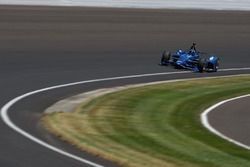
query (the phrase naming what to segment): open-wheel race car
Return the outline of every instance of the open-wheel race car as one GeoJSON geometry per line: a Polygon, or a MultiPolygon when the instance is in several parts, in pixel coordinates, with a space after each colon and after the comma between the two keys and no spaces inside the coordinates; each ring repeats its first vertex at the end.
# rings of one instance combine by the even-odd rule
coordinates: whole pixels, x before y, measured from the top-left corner
{"type": "Polygon", "coordinates": [[[162,55],[160,65],[165,65],[165,66],[169,65],[173,65],[175,68],[179,68],[188,69],[199,72],[205,72],[203,71],[212,72],[217,72],[217,71],[219,67],[219,59],[217,56],[213,55],[209,55],[207,58],[203,57],[204,53],[197,51],[195,46],[197,45],[194,42],[189,51],[184,51],[181,49],[178,50],[174,53],[164,51],[162,55]]]}

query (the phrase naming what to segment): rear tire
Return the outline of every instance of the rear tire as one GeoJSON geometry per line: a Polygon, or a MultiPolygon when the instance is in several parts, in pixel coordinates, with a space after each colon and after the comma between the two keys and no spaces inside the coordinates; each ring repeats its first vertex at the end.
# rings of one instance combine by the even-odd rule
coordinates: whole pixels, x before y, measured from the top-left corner
{"type": "Polygon", "coordinates": [[[161,62],[161,64],[164,64],[169,63],[171,57],[171,53],[166,51],[164,51],[162,55],[161,62]]]}

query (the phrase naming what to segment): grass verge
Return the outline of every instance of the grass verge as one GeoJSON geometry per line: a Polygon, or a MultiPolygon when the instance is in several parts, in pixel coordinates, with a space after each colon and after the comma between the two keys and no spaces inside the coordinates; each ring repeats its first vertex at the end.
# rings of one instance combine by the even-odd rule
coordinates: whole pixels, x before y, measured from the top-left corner
{"type": "Polygon", "coordinates": [[[42,120],[47,129],[62,139],[76,146],[80,149],[87,151],[120,164],[121,166],[132,167],[200,167],[246,167],[250,166],[250,152],[223,140],[207,131],[202,125],[200,121],[200,113],[216,102],[236,96],[250,93],[250,76],[238,76],[236,77],[209,79],[203,79],[161,84],[134,88],[104,95],[95,99],[90,102],[82,104],[75,112],[69,113],[54,113],[45,115],[42,120]]]}

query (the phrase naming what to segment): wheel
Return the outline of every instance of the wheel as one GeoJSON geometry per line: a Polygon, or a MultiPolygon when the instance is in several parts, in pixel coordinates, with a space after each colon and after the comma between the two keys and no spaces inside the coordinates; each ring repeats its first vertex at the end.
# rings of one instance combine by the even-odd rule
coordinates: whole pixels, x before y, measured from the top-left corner
{"type": "Polygon", "coordinates": [[[205,59],[199,59],[197,66],[198,70],[200,73],[204,72],[205,68],[205,59]]]}
{"type": "Polygon", "coordinates": [[[164,51],[162,55],[161,62],[161,64],[165,64],[169,63],[171,57],[171,53],[166,51],[164,51]]]}
{"type": "Polygon", "coordinates": [[[214,66],[213,69],[214,72],[217,72],[219,68],[219,61],[217,61],[214,66]]]}

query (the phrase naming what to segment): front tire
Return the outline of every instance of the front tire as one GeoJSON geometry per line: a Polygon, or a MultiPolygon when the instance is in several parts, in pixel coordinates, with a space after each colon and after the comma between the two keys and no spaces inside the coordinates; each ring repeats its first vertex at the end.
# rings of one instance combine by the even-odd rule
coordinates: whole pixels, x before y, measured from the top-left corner
{"type": "Polygon", "coordinates": [[[197,67],[199,72],[201,73],[205,71],[205,59],[200,59],[198,62],[197,67]]]}
{"type": "Polygon", "coordinates": [[[217,61],[214,66],[213,71],[216,72],[218,71],[219,67],[219,61],[217,61]]]}

